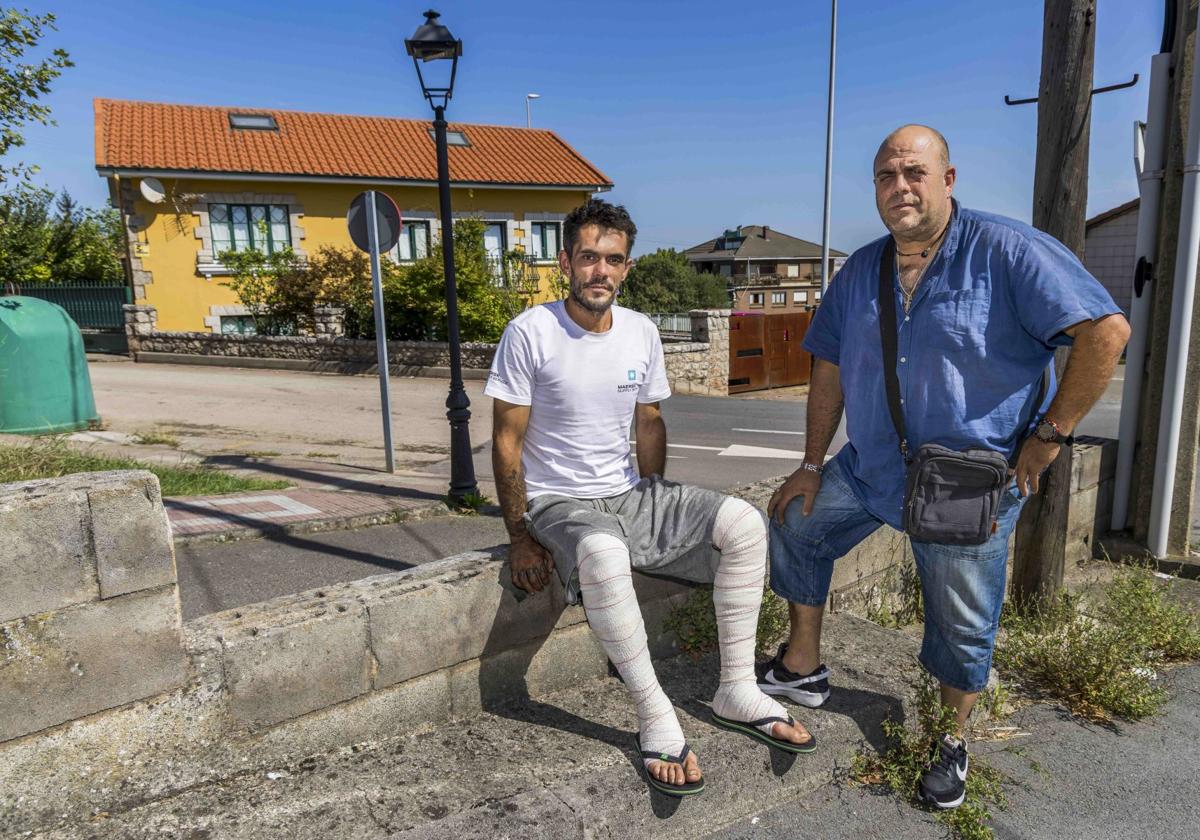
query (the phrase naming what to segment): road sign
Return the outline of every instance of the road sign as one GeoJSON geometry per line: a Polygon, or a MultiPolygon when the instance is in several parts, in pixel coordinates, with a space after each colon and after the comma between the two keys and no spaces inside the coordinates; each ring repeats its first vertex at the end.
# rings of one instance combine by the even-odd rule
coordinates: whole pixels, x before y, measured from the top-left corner
{"type": "Polygon", "coordinates": [[[372,280],[378,366],[380,383],[382,421],[387,472],[395,473],[390,407],[389,368],[384,313],[380,256],[381,252],[390,251],[397,243],[402,222],[398,208],[389,197],[379,191],[367,191],[358,195],[352,202],[347,218],[350,235],[356,246],[369,254],[372,280]]]}
{"type": "Polygon", "coordinates": [[[375,216],[377,225],[378,247],[381,252],[388,252],[398,243],[402,222],[400,211],[394,202],[384,193],[377,191],[367,191],[359,194],[352,202],[347,217],[348,228],[352,241],[361,251],[370,252],[370,239],[368,221],[370,217],[369,206],[370,195],[374,195],[375,216]]]}

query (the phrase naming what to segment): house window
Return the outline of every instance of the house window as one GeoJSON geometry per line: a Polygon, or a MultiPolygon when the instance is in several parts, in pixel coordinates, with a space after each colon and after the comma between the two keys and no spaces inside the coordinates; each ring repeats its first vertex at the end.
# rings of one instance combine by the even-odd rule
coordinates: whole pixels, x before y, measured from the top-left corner
{"type": "Polygon", "coordinates": [[[772,306],[781,306],[786,305],[786,292],[781,291],[771,292],[772,306]]]}
{"type": "Polygon", "coordinates": [[[786,267],[787,277],[791,278],[795,278],[799,276],[799,265],[793,264],[788,264],[786,267]]]}
{"type": "Polygon", "coordinates": [[[220,316],[220,330],[221,334],[233,334],[256,335],[256,328],[253,316],[220,316]]]}
{"type": "Polygon", "coordinates": [[[429,247],[429,223],[424,221],[403,223],[395,251],[396,260],[404,262],[422,259],[428,255],[429,247]]]}
{"type": "Polygon", "coordinates": [[[749,293],[749,307],[762,307],[764,304],[764,293],[758,292],[760,293],[749,293]]]}
{"type": "Polygon", "coordinates": [[[763,276],[775,274],[776,268],[775,264],[762,263],[758,265],[758,274],[763,276]]]}
{"type": "Polygon", "coordinates": [[[551,260],[556,257],[560,249],[560,222],[536,222],[531,224],[531,232],[530,253],[536,260],[551,260]]]}
{"type": "Polygon", "coordinates": [[[724,263],[719,266],[719,270],[720,276],[727,278],[731,276],[732,272],[731,264],[724,263]]]}
{"type": "Polygon", "coordinates": [[[229,113],[229,120],[232,129],[278,131],[278,125],[274,117],[268,114],[229,113]]]}
{"type": "Polygon", "coordinates": [[[269,254],[291,247],[290,228],[288,208],[282,205],[259,205],[211,204],[208,209],[214,256],[229,251],[239,251],[255,250],[269,254]]]}
{"type": "Polygon", "coordinates": [[[808,291],[795,291],[793,294],[793,303],[807,303],[808,299],[808,291]]]}
{"type": "Polygon", "coordinates": [[[820,301],[822,295],[821,291],[814,291],[814,300],[816,301],[820,301]]]}
{"type": "MultiPolygon", "coordinates": [[[[468,139],[466,133],[460,130],[447,130],[446,134],[447,146],[454,146],[469,147],[471,144],[468,139]]],[[[428,131],[431,138],[436,142],[436,134],[434,128],[429,128],[428,131]]]]}

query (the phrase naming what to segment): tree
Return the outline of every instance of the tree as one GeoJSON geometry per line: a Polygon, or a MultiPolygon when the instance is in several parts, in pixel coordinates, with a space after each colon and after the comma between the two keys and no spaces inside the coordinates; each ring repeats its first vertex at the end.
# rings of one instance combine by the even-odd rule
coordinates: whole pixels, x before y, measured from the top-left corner
{"type": "MultiPolygon", "coordinates": [[[[52,124],[49,107],[38,100],[49,93],[51,82],[61,74],[62,70],[73,65],[66,51],[57,48],[46,58],[33,63],[22,61],[26,53],[37,46],[46,30],[56,30],[54,14],[32,15],[25,11],[10,8],[0,11],[0,159],[12,149],[24,145],[23,129],[28,123],[52,124]]],[[[0,167],[0,185],[13,181],[25,184],[38,168],[18,162],[0,167]]]]}
{"type": "Polygon", "coordinates": [[[683,254],[671,249],[660,249],[655,252],[638,258],[623,284],[620,299],[620,305],[646,313],[661,313],[684,312],[694,308],[719,308],[729,306],[729,297],[724,280],[716,275],[697,272],[683,254]]]}
{"type": "Polygon", "coordinates": [[[0,195],[0,284],[9,283],[20,284],[49,281],[52,276],[52,263],[49,250],[51,241],[50,205],[53,194],[47,190],[21,186],[11,193],[0,195]]]}

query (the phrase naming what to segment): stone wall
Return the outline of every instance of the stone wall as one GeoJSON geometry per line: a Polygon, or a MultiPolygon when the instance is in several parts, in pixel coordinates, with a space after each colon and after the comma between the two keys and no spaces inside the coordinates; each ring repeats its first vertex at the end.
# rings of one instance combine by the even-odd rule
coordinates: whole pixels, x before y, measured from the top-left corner
{"type": "MultiPolygon", "coordinates": [[[[265,336],[192,332],[161,332],[156,329],[156,312],[153,306],[126,305],[125,314],[130,356],[141,361],[172,361],[176,363],[217,363],[226,358],[231,365],[257,360],[255,366],[268,367],[271,359],[291,369],[335,370],[349,373],[371,371],[376,363],[376,342],[344,338],[340,309],[324,306],[317,311],[316,336],[265,336]]],[[[669,382],[676,393],[726,395],[728,379],[728,310],[693,310],[692,315],[692,342],[663,344],[669,382]]],[[[388,341],[389,369],[401,376],[427,371],[442,372],[450,366],[449,345],[443,342],[388,341]]],[[[461,359],[465,377],[481,378],[491,366],[496,347],[495,343],[461,343],[461,359]]]]}
{"type": "Polygon", "coordinates": [[[65,478],[0,485],[0,655],[0,743],[98,712],[175,689],[183,683],[185,670],[174,554],[157,478],[145,471],[82,474],[65,478]]]}

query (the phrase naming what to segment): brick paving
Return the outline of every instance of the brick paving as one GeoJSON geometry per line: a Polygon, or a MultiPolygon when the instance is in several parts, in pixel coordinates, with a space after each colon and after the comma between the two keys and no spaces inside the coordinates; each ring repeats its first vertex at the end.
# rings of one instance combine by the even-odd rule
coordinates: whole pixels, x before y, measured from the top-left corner
{"type": "Polygon", "coordinates": [[[268,532],[284,527],[334,525],[341,522],[366,521],[372,518],[427,509],[445,508],[441,501],[432,501],[426,496],[411,497],[353,492],[296,488],[289,489],[207,496],[165,498],[164,503],[175,538],[242,534],[248,531],[268,532]]]}

